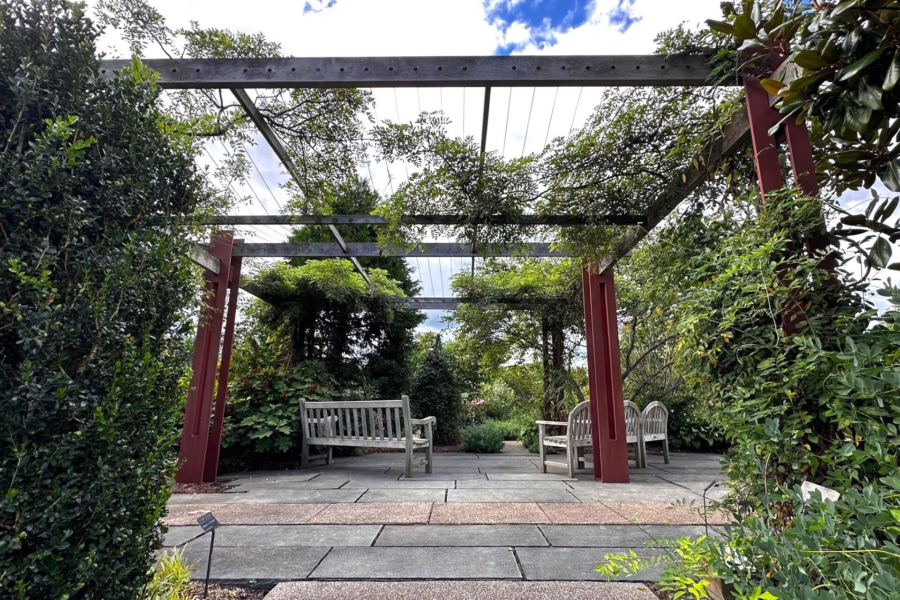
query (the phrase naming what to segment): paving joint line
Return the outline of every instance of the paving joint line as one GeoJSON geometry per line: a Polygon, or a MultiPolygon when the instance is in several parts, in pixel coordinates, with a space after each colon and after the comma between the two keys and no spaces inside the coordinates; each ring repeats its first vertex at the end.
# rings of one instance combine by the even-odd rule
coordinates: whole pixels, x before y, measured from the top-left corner
{"type": "Polygon", "coordinates": [[[321,509],[312,515],[311,515],[304,521],[300,524],[309,524],[309,520],[310,521],[326,510],[328,507],[332,505],[332,503],[326,503],[321,509]]]}
{"type": "Polygon", "coordinates": [[[516,549],[516,547],[510,547],[511,551],[512,551],[515,562],[520,575],[521,580],[528,581],[526,576],[516,549]]]}
{"type": "Polygon", "coordinates": [[[310,580],[314,573],[320,566],[329,555],[334,548],[334,546],[330,546],[328,550],[316,564],[313,569],[309,571],[309,573],[302,579],[306,580],[310,580]]]}
{"type": "Polygon", "coordinates": [[[542,528],[540,524],[537,524],[536,527],[539,532],[543,538],[547,543],[548,548],[549,547],[554,547],[547,536],[546,535],[542,528]]]}
{"type": "Polygon", "coordinates": [[[429,513],[426,519],[426,525],[430,525],[434,509],[434,505],[433,501],[430,505],[429,513]]]}
{"type": "Polygon", "coordinates": [[[386,526],[385,524],[381,524],[379,531],[376,534],[371,544],[370,543],[370,547],[375,547],[376,544],[381,534],[384,530],[386,526]]]}

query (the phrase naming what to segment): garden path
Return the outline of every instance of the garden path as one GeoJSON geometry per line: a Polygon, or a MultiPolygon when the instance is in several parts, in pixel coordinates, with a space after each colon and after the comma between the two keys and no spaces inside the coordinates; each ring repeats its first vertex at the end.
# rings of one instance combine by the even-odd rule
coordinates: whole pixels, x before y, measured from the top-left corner
{"type": "MultiPolygon", "coordinates": [[[[646,557],[664,552],[667,538],[704,535],[703,490],[712,480],[723,480],[719,455],[672,452],[668,466],[656,454],[648,454],[648,469],[631,469],[631,484],[600,484],[586,470],[570,480],[562,470],[540,474],[536,457],[511,443],[501,454],[434,454],[434,474],[417,469],[413,479],[402,479],[403,454],[376,453],[336,459],[328,466],[320,465],[303,470],[244,473],[219,478],[236,486],[227,493],[173,495],[168,507],[166,547],[182,547],[198,578],[205,575],[209,540],[194,523],[200,511],[211,510],[222,525],[217,531],[211,575],[213,581],[271,585],[278,582],[308,580],[280,587],[273,598],[329,597],[322,582],[347,581],[342,589],[352,597],[352,580],[393,580],[367,589],[374,597],[402,598],[404,593],[431,593],[440,587],[434,580],[454,580],[453,587],[465,586],[465,580],[492,580],[490,597],[542,597],[554,583],[576,587],[607,579],[593,570],[606,554],[634,551],[646,557]],[[548,582],[543,587],[511,586],[510,582],[548,582]],[[432,581],[413,585],[414,580],[432,581]]],[[[626,588],[597,588],[591,597],[645,597],[646,587],[632,584],[626,588]]],[[[723,513],[707,514],[710,526],[726,522],[723,513]]],[[[653,579],[653,571],[631,578],[637,582],[653,579]]],[[[706,498],[720,498],[723,489],[715,487],[706,498]]]]}

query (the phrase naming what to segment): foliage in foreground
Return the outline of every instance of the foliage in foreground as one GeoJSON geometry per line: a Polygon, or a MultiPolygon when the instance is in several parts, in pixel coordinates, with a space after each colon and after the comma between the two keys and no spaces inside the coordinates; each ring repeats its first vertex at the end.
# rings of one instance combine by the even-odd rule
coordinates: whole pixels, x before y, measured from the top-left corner
{"type": "Polygon", "coordinates": [[[152,77],[137,63],[132,72],[110,82],[97,80],[96,30],[82,14],[82,7],[56,0],[0,2],[0,300],[0,412],[3,416],[0,438],[0,597],[65,598],[80,592],[85,598],[135,598],[147,582],[149,560],[161,541],[158,519],[163,513],[175,464],[173,449],[183,396],[178,383],[188,362],[184,309],[197,291],[187,257],[192,239],[181,217],[196,213],[206,195],[190,154],[181,144],[178,127],[158,111],[152,77]]]}
{"type": "Polygon", "coordinates": [[[152,570],[152,578],[148,584],[144,596],[144,600],[191,600],[190,588],[191,584],[191,570],[184,560],[183,549],[162,553],[152,570]]]}
{"type": "Polygon", "coordinates": [[[461,441],[466,452],[490,453],[497,453],[503,450],[504,446],[504,431],[494,423],[490,422],[472,426],[464,429],[461,434],[461,441]]]}

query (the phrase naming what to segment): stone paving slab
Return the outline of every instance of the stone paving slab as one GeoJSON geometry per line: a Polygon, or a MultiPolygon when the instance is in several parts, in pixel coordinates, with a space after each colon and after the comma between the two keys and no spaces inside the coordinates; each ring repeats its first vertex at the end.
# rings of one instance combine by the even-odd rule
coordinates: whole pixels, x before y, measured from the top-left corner
{"type": "Polygon", "coordinates": [[[358,525],[240,525],[219,527],[216,532],[216,546],[365,546],[369,546],[373,543],[381,528],[379,525],[362,526],[358,525]]]}
{"type": "Polygon", "coordinates": [[[532,488],[528,486],[521,486],[525,488],[512,488],[499,490],[495,489],[465,489],[447,490],[447,502],[490,503],[490,502],[519,503],[527,502],[534,503],[541,503],[545,502],[562,503],[570,502],[575,503],[580,502],[570,491],[561,489],[557,490],[532,488]]]}
{"type": "Polygon", "coordinates": [[[576,481],[572,478],[568,478],[566,474],[560,474],[550,473],[542,474],[536,470],[534,472],[526,473],[507,473],[493,472],[488,474],[486,479],[496,481],[518,481],[522,482],[527,481],[576,481]]]}
{"type": "Polygon", "coordinates": [[[631,524],[629,519],[601,503],[580,503],[576,504],[566,503],[544,503],[539,506],[553,524],[631,524]]]}
{"type": "Polygon", "coordinates": [[[164,534],[163,547],[169,547],[180,546],[198,537],[203,534],[203,530],[197,525],[191,526],[177,526],[169,527],[168,531],[164,534]]]}
{"type": "Polygon", "coordinates": [[[354,599],[377,600],[554,600],[562,599],[577,600],[655,600],[657,596],[641,583],[575,582],[478,581],[375,581],[371,582],[333,581],[325,582],[305,581],[280,583],[266,596],[266,600],[343,600],[354,599]]]}
{"type": "Polygon", "coordinates": [[[387,547],[355,548],[344,547],[333,549],[310,575],[311,579],[522,579],[512,550],[505,548],[421,548],[387,547]]]}
{"type": "Polygon", "coordinates": [[[227,505],[223,504],[204,504],[189,505],[183,504],[167,505],[168,514],[161,519],[163,523],[171,527],[176,526],[187,526],[196,525],[196,519],[205,512],[212,511],[218,516],[219,512],[227,505]]]}
{"type": "Polygon", "coordinates": [[[243,496],[246,494],[224,493],[210,493],[206,494],[172,494],[167,502],[168,506],[185,505],[220,504],[226,504],[231,502],[237,497],[243,496]]]}
{"type": "MultiPolygon", "coordinates": [[[[440,476],[441,479],[449,479],[448,475],[453,475],[453,479],[457,479],[456,475],[462,475],[464,474],[475,475],[479,474],[477,465],[469,466],[442,466],[435,462],[431,476],[440,476]]],[[[404,476],[405,471],[404,467],[391,467],[387,473],[389,475],[393,475],[396,477],[404,476]]],[[[424,471],[424,467],[414,467],[413,472],[413,477],[428,475],[424,471]]]]}
{"type": "Polygon", "coordinates": [[[604,484],[596,482],[569,482],[573,493],[581,502],[647,502],[670,503],[679,499],[702,500],[699,496],[689,489],[663,482],[655,483],[634,482],[627,484],[604,484]]]}
{"type": "Polygon", "coordinates": [[[453,480],[457,482],[467,480],[488,480],[487,476],[482,473],[473,472],[467,473],[446,473],[436,472],[431,474],[414,471],[412,478],[408,478],[402,477],[402,473],[394,474],[394,480],[401,481],[414,481],[435,480],[444,481],[453,480]]]}
{"type": "MultiPolygon", "coordinates": [[[[245,583],[251,581],[258,582],[270,580],[278,581],[304,579],[312,572],[329,551],[328,547],[218,547],[214,548],[210,581],[245,583]]],[[[192,579],[205,579],[208,545],[202,539],[189,543],[185,548],[185,556],[187,563],[193,567],[192,579]]]]}
{"type": "Polygon", "coordinates": [[[504,547],[515,546],[547,546],[548,543],[536,525],[420,525],[404,526],[390,525],[385,527],[379,536],[375,546],[410,547],[465,547],[470,546],[481,547],[500,546],[504,547]]]}
{"type": "MultiPolygon", "coordinates": [[[[706,530],[704,526],[696,525],[641,525],[640,527],[651,537],[658,542],[668,540],[676,540],[683,537],[694,539],[706,535],[706,530]]],[[[719,537],[723,534],[718,531],[711,525],[709,528],[709,537],[719,537]]]]}
{"type": "Polygon", "coordinates": [[[185,505],[170,507],[170,515],[162,520],[169,525],[196,525],[196,520],[203,512],[212,511],[221,524],[226,525],[257,524],[261,525],[292,524],[303,524],[311,517],[325,509],[328,504],[231,504],[229,505],[185,505]]]}
{"type": "MultiPolygon", "coordinates": [[[[675,505],[664,503],[605,503],[606,506],[631,522],[639,524],[682,525],[699,525],[704,523],[704,519],[701,514],[702,505],[675,505]]],[[[708,523],[713,524],[723,524],[731,521],[725,512],[715,511],[707,515],[708,523]]]]}
{"type": "Polygon", "coordinates": [[[358,502],[363,503],[382,502],[391,502],[395,503],[404,502],[444,502],[447,490],[443,489],[369,489],[359,498],[358,502]]]}
{"type": "Polygon", "coordinates": [[[456,480],[452,479],[447,480],[427,479],[413,479],[409,480],[404,479],[400,480],[366,481],[352,480],[342,487],[342,489],[381,489],[402,490],[425,489],[452,489],[456,487],[456,480]]]}
{"type": "Polygon", "coordinates": [[[640,527],[635,525],[544,525],[540,527],[552,547],[605,547],[628,548],[643,548],[653,541],[652,537],[640,527]]]}
{"type": "Polygon", "coordinates": [[[309,524],[427,524],[432,511],[433,503],[417,503],[406,502],[402,503],[376,503],[332,504],[308,520],[309,524]]]}
{"type": "Polygon", "coordinates": [[[565,481],[537,481],[505,480],[464,480],[456,483],[456,489],[521,489],[526,488],[530,490],[538,489],[545,490],[553,490],[566,491],[570,489],[565,481]]]}
{"type": "Polygon", "coordinates": [[[236,486],[232,491],[238,493],[262,490],[264,491],[279,490],[283,491],[288,490],[331,489],[336,489],[343,488],[350,482],[349,478],[344,477],[336,479],[325,479],[317,478],[313,480],[304,482],[268,482],[248,483],[236,486]]]}
{"type": "MultiPolygon", "coordinates": [[[[557,548],[517,548],[516,552],[527,580],[578,581],[607,581],[607,576],[595,571],[595,565],[605,561],[605,554],[623,554],[623,548],[557,548]]],[[[617,580],[652,581],[657,578],[663,567],[657,567],[629,577],[613,578],[617,580]]],[[[663,551],[652,549],[634,549],[638,556],[648,557],[658,555],[663,551]]]]}
{"type": "Polygon", "coordinates": [[[445,503],[435,504],[430,519],[430,523],[435,524],[541,524],[550,522],[547,516],[536,503],[445,503]]]}
{"type": "MultiPolygon", "coordinates": [[[[280,473],[276,472],[268,472],[264,475],[245,474],[245,476],[228,480],[228,485],[241,485],[271,483],[287,483],[306,482],[319,476],[321,472],[309,472],[298,474],[294,471],[285,471],[280,473]]],[[[221,477],[219,479],[224,481],[229,478],[221,477]]]]}
{"type": "Polygon", "coordinates": [[[235,494],[233,499],[228,503],[239,504],[250,503],[255,504],[274,503],[278,504],[285,503],[293,504],[316,503],[336,503],[355,502],[362,494],[363,490],[327,490],[305,489],[303,490],[256,490],[241,494],[235,494]]]}

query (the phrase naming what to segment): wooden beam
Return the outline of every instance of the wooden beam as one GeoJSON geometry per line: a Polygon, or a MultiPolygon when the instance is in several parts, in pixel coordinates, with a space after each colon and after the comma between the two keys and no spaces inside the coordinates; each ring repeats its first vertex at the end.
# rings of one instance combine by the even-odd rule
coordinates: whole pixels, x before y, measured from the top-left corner
{"type": "MultiPolygon", "coordinates": [[[[143,63],[160,74],[157,84],[162,88],[184,89],[307,88],[443,87],[628,86],[704,86],[711,71],[706,56],[665,56],[659,55],[561,56],[543,55],[536,56],[292,58],[146,59],[143,63]]],[[[100,77],[110,79],[117,71],[130,66],[130,60],[106,60],[101,62],[100,77]]]]}
{"type": "MultiPolygon", "coordinates": [[[[401,223],[413,225],[464,225],[468,224],[489,225],[554,226],[614,225],[634,225],[644,223],[647,218],[641,215],[612,215],[596,218],[589,218],[582,215],[521,215],[517,216],[503,215],[490,216],[473,222],[466,215],[408,215],[401,218],[401,223]]],[[[200,223],[208,225],[389,225],[391,220],[376,215],[226,215],[203,218],[200,223]]]]}
{"type": "MultiPolygon", "coordinates": [[[[335,226],[331,224],[327,226],[344,254],[348,254],[350,250],[347,244],[340,234],[335,226]]],[[[349,257],[350,261],[361,275],[369,286],[373,286],[371,280],[368,274],[356,257],[349,257]]]]}
{"type": "Polygon", "coordinates": [[[243,89],[232,89],[231,91],[261,134],[272,149],[293,179],[299,184],[301,180],[293,161],[281,143],[276,133],[271,128],[252,100],[243,89]]]}
{"type": "MultiPolygon", "coordinates": [[[[381,248],[375,242],[349,242],[345,253],[338,243],[235,243],[233,247],[233,256],[250,257],[298,257],[315,258],[338,257],[408,257],[439,258],[443,257],[466,258],[478,253],[469,244],[449,243],[423,243],[410,250],[399,248],[381,248]]],[[[486,251],[485,256],[509,257],[513,256],[534,257],[559,257],[576,256],[574,253],[551,249],[550,243],[535,243],[509,246],[500,248],[495,251],[486,251]]]]}
{"type": "Polygon", "coordinates": [[[599,267],[598,272],[602,273],[631,251],[643,238],[684,200],[707,180],[723,160],[733,155],[750,142],[750,125],[746,109],[743,105],[740,110],[697,158],[698,166],[689,168],[684,174],[677,175],[672,181],[669,190],[652,202],[646,216],[645,224],[632,228],[605,258],[598,263],[599,267]]]}
{"type": "Polygon", "coordinates": [[[191,261],[216,275],[219,274],[221,267],[221,261],[217,258],[211,255],[205,247],[195,244],[192,249],[189,257],[191,261]]]}
{"type": "Polygon", "coordinates": [[[464,305],[469,305],[482,310],[498,309],[515,310],[527,310],[534,307],[563,302],[563,300],[555,297],[535,298],[502,298],[487,300],[483,299],[460,297],[388,297],[383,299],[391,306],[399,306],[419,310],[454,310],[464,305]]]}

